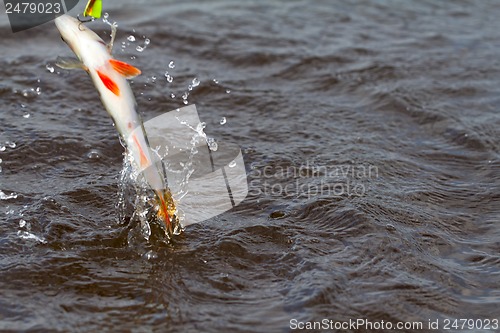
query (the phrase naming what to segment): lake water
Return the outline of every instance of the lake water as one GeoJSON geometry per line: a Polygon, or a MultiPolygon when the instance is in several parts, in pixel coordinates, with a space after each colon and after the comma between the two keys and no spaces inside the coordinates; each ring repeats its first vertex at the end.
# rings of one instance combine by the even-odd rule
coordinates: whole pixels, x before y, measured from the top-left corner
{"type": "MultiPolygon", "coordinates": [[[[54,68],[55,57],[72,55],[52,23],[12,35],[5,14],[0,15],[0,102],[0,332],[289,332],[297,324],[326,319],[338,322],[361,319],[375,323],[421,322],[425,332],[431,319],[444,331],[447,319],[482,319],[483,332],[495,331],[493,320],[486,329],[486,320],[500,319],[500,34],[500,4],[495,1],[160,1],[104,0],[104,9],[119,26],[114,55],[143,70],[131,85],[144,120],[185,105],[181,96],[189,91],[186,101],[196,105],[201,119],[207,124],[206,132],[218,140],[240,145],[248,174],[249,194],[241,204],[220,216],[190,226],[169,244],[130,237],[135,231],[118,218],[117,206],[123,148],[89,77],[83,72],[54,68]],[[195,77],[201,84],[188,91],[195,77]]],[[[109,26],[97,21],[89,26],[107,40],[109,26]]],[[[342,331],[371,331],[367,325],[342,331]]]]}

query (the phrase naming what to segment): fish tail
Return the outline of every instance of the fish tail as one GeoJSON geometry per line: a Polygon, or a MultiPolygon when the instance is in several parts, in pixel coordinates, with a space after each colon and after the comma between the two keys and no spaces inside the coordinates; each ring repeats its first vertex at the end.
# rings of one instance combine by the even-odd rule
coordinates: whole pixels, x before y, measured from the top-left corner
{"type": "Polygon", "coordinates": [[[174,225],[176,220],[175,214],[176,210],[176,207],[169,188],[164,190],[160,190],[156,191],[157,205],[158,203],[158,210],[157,214],[158,218],[164,222],[168,233],[171,235],[174,233],[176,225],[174,225]]]}

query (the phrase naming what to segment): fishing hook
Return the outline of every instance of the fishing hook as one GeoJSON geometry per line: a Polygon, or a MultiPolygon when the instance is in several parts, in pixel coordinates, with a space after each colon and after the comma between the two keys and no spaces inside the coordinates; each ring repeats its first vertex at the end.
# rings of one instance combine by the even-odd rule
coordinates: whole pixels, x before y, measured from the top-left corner
{"type": "MultiPolygon", "coordinates": [[[[93,19],[95,18],[91,17],[87,20],[84,20],[79,16],[80,14],[79,15],[78,13],[77,18],[81,24],[91,22],[95,20],[93,19]]],[[[82,30],[81,28],[80,30],[82,30]]]]}

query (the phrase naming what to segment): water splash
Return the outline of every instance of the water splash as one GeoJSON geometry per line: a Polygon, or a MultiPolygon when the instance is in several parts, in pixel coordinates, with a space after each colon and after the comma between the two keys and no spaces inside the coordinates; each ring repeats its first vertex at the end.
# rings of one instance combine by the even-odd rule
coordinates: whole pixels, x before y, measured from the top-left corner
{"type": "Polygon", "coordinates": [[[10,195],[5,194],[4,192],[0,190],[0,200],[5,200],[16,199],[18,198],[18,194],[12,192],[11,194],[10,192],[10,195]]]}
{"type": "Polygon", "coordinates": [[[215,140],[215,139],[211,137],[207,137],[206,140],[208,146],[211,151],[217,151],[218,149],[218,144],[215,140]]]}
{"type": "Polygon", "coordinates": [[[150,43],[150,39],[149,38],[145,38],[143,46],[139,46],[139,44],[136,48],[136,50],[139,52],[143,52],[147,47],[150,43]]]}
{"type": "Polygon", "coordinates": [[[184,92],[184,93],[182,96],[183,102],[186,106],[188,103],[188,98],[189,94],[188,92],[184,92]]]}
{"type": "Polygon", "coordinates": [[[226,124],[227,120],[226,121],[226,117],[223,117],[221,118],[219,123],[221,124],[219,125],[223,125],[226,124]]]}
{"type": "MultiPolygon", "coordinates": [[[[151,245],[166,244],[170,242],[170,237],[165,231],[163,221],[159,220],[156,213],[158,210],[153,190],[150,189],[145,179],[133,166],[133,157],[129,154],[124,154],[123,166],[120,175],[117,208],[119,224],[128,225],[129,232],[127,236],[128,245],[146,253],[151,245]]],[[[179,224],[173,231],[174,235],[180,234],[183,229],[179,224]]]]}
{"type": "Polygon", "coordinates": [[[15,142],[11,141],[6,141],[5,143],[1,144],[0,145],[0,152],[3,152],[7,150],[7,148],[13,149],[17,147],[17,144],[15,142]]]}
{"type": "Polygon", "coordinates": [[[174,77],[172,75],[171,76],[167,70],[164,75],[168,83],[172,83],[174,79],[174,77]]]}
{"type": "MultiPolygon", "coordinates": [[[[20,238],[28,240],[33,240],[40,243],[45,244],[48,242],[42,237],[37,235],[31,232],[31,224],[22,218],[19,221],[19,228],[22,230],[18,230],[17,234],[20,238]]],[[[21,213],[20,216],[23,216],[23,213],[21,213]]]]}
{"type": "MultiPolygon", "coordinates": [[[[133,158],[129,155],[125,155],[120,180],[117,207],[120,224],[128,226],[127,239],[129,246],[139,250],[146,259],[152,259],[155,255],[150,251],[152,245],[170,242],[170,238],[165,232],[163,222],[158,219],[156,214],[157,210],[154,194],[143,178],[133,167],[133,158]]],[[[204,141],[213,152],[219,148],[215,139],[208,137],[204,131],[207,125],[204,121],[193,125],[177,117],[178,122],[193,131],[190,142],[186,146],[178,147],[174,146],[168,147],[156,146],[152,151],[162,162],[164,171],[171,175],[168,180],[176,182],[169,184],[170,188],[176,190],[172,194],[178,208],[188,191],[190,179],[195,172],[196,158],[200,144],[204,141]],[[187,152],[186,159],[170,164],[168,156],[177,152],[187,152]]],[[[180,224],[173,234],[178,234],[182,232],[182,226],[185,220],[185,213],[179,208],[176,214],[180,224]]]]}
{"type": "Polygon", "coordinates": [[[27,88],[22,90],[21,93],[23,97],[32,98],[33,98],[41,94],[41,88],[39,87],[35,87],[37,88],[27,88]]]}
{"type": "Polygon", "coordinates": [[[43,244],[46,244],[47,242],[45,239],[32,233],[25,231],[23,231],[19,230],[17,234],[20,238],[29,240],[33,240],[43,244]]]}
{"type": "Polygon", "coordinates": [[[168,65],[169,68],[171,69],[175,68],[175,64],[173,60],[171,60],[168,65]]]}
{"type": "Polygon", "coordinates": [[[118,27],[118,25],[116,21],[112,22],[112,23],[108,20],[109,18],[109,13],[105,12],[103,15],[102,21],[108,25],[112,27],[118,27]]]}

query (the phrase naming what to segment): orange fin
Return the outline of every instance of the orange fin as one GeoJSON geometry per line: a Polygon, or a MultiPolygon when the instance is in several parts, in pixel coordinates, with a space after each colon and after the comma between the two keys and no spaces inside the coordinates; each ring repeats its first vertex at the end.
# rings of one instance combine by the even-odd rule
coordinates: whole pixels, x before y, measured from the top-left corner
{"type": "Polygon", "coordinates": [[[140,157],[140,166],[144,168],[145,167],[149,166],[149,161],[143,150],[141,148],[137,138],[136,135],[133,135],[133,139],[135,143],[139,149],[140,157]]]}
{"type": "Polygon", "coordinates": [[[137,76],[142,73],[139,69],[127,63],[114,59],[110,59],[109,62],[113,68],[115,70],[120,74],[127,78],[132,78],[137,76]]]}
{"type": "Polygon", "coordinates": [[[121,95],[120,94],[120,92],[119,88],[115,82],[108,76],[101,72],[102,71],[97,70],[97,73],[99,77],[103,83],[106,87],[107,88],[117,96],[121,95]]]}
{"type": "Polygon", "coordinates": [[[156,191],[159,207],[157,214],[158,218],[162,219],[164,222],[168,232],[171,234],[173,233],[173,228],[171,220],[169,215],[169,211],[167,203],[165,199],[166,199],[163,192],[162,194],[162,191],[156,191]]]}

